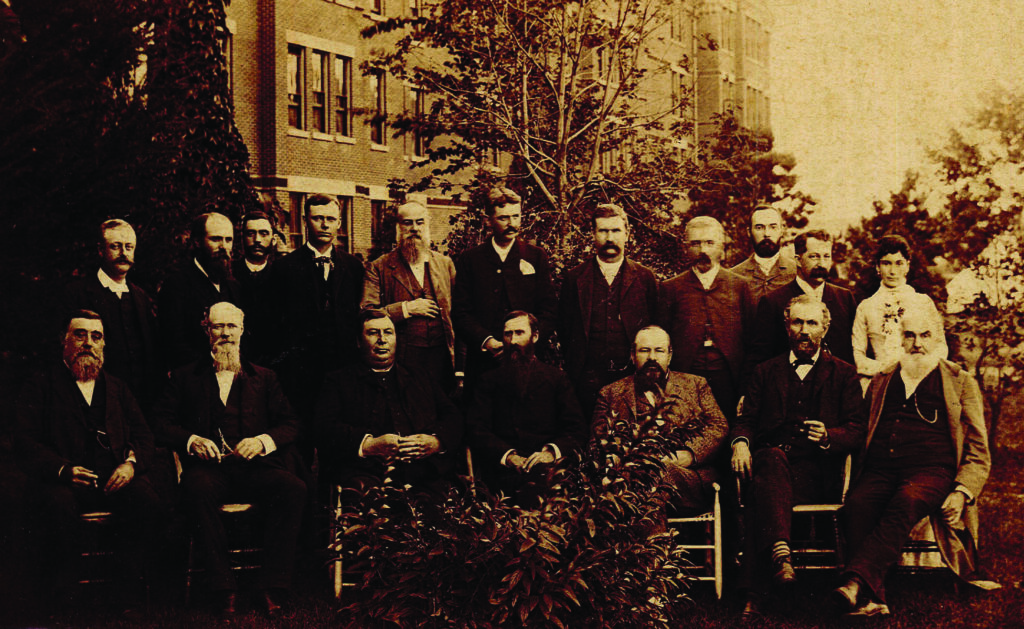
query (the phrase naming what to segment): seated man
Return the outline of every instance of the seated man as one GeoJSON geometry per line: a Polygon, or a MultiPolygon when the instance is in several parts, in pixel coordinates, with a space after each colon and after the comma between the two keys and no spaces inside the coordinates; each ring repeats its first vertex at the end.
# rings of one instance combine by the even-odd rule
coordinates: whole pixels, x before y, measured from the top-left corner
{"type": "Polygon", "coordinates": [[[859,447],[864,433],[864,405],[855,368],[820,349],[829,325],[829,309],[814,297],[803,295],[793,298],[785,311],[791,351],[760,364],[753,373],[738,420],[731,433],[733,471],[751,482],[745,494],[746,554],[749,560],[741,587],[749,592],[743,615],[745,622],[760,614],[759,601],[768,588],[768,566],[772,566],[772,582],[781,587],[795,583],[789,545],[793,505],[832,498],[833,485],[839,485],[845,455],[859,447]]]}
{"type": "Polygon", "coordinates": [[[715,401],[712,391],[704,378],[668,370],[673,355],[669,334],[658,326],[648,326],[638,331],[633,344],[632,360],[636,368],[635,374],[604,387],[599,394],[594,413],[594,431],[601,435],[612,416],[630,421],[641,421],[655,412],[662,412],[664,419],[674,427],[692,432],[684,447],[664,461],[666,479],[679,491],[672,505],[682,512],[706,512],[712,498],[713,484],[719,477],[716,467],[717,454],[728,432],[727,420],[715,401]]]}
{"type": "Polygon", "coordinates": [[[319,398],[315,415],[318,437],[317,445],[322,461],[322,476],[347,488],[358,488],[382,484],[387,475],[398,485],[410,484],[422,489],[440,490],[449,481],[454,479],[456,456],[462,443],[463,421],[459,410],[445,395],[434,379],[412,372],[395,362],[397,343],[396,328],[385,310],[367,309],[360,312],[361,332],[358,342],[361,358],[359,363],[328,374],[319,398]]]}
{"type": "Polygon", "coordinates": [[[57,594],[62,599],[71,583],[70,563],[77,555],[81,512],[110,510],[121,521],[125,578],[141,577],[164,514],[161,503],[145,473],[153,448],[153,437],[126,383],[104,371],[104,330],[99,314],[81,309],[71,314],[63,340],[63,362],[30,379],[23,390],[16,411],[19,427],[17,449],[31,483],[27,493],[39,518],[35,527],[41,534],[41,547],[49,555],[39,562],[56,577],[57,594]]]}
{"type": "Polygon", "coordinates": [[[861,467],[844,506],[849,557],[843,585],[835,591],[837,601],[854,616],[878,616],[890,613],[885,601],[884,579],[888,569],[900,558],[901,550],[913,526],[929,515],[944,560],[963,577],[976,567],[977,517],[963,518],[965,505],[973,505],[988,478],[991,461],[981,395],[977,383],[960,367],[941,358],[945,350],[941,316],[926,306],[908,308],[901,319],[903,350],[897,365],[873,377],[868,392],[869,408],[868,435],[861,467]]]}
{"type": "Polygon", "coordinates": [[[211,356],[173,371],[169,382],[153,411],[153,423],[159,440],[179,453],[182,466],[181,482],[184,506],[194,522],[196,546],[209,571],[211,589],[216,592],[222,620],[230,620],[235,614],[237,585],[231,570],[220,506],[233,500],[254,503],[265,516],[263,562],[258,582],[265,611],[271,616],[279,615],[283,595],[290,586],[295,550],[307,492],[306,484],[295,473],[302,468],[293,444],[298,431],[296,418],[273,372],[240,359],[239,343],[243,332],[243,312],[231,303],[221,302],[212,305],[202,324],[209,339],[211,356]]]}
{"type": "Polygon", "coordinates": [[[582,447],[587,437],[587,431],[578,402],[566,374],[559,369],[541,362],[536,358],[534,349],[539,337],[537,318],[524,311],[513,311],[505,317],[501,365],[481,377],[467,416],[471,449],[475,452],[474,462],[481,477],[492,490],[516,495],[520,502],[530,501],[533,491],[526,488],[529,482],[543,479],[542,468],[582,447]]]}

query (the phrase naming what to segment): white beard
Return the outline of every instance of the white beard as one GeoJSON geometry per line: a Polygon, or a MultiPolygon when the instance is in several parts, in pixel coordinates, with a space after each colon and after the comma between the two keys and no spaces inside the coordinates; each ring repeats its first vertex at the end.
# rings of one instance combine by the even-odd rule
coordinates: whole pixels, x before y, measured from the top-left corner
{"type": "Polygon", "coordinates": [[[899,358],[899,362],[902,370],[909,376],[914,379],[921,379],[937,367],[941,356],[935,352],[928,354],[910,354],[903,352],[899,358]]]}
{"type": "Polygon", "coordinates": [[[241,371],[240,356],[240,350],[238,344],[224,344],[215,346],[212,352],[215,370],[219,372],[227,371],[237,373],[241,371]]]}

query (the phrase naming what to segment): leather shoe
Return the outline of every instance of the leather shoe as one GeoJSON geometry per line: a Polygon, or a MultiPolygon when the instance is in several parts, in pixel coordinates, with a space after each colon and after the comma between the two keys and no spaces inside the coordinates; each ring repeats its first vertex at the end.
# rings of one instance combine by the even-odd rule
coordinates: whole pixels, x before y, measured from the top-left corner
{"type": "Polygon", "coordinates": [[[748,597],[741,613],[740,619],[741,623],[749,623],[759,619],[763,616],[758,600],[753,597],[748,597]]]}
{"type": "Polygon", "coordinates": [[[793,566],[789,557],[785,557],[775,562],[775,572],[773,576],[773,581],[776,585],[785,586],[796,583],[796,576],[793,566]]]}
{"type": "Polygon", "coordinates": [[[225,624],[231,623],[237,615],[237,599],[235,591],[229,590],[222,593],[218,608],[220,621],[225,624]]]}
{"type": "Polygon", "coordinates": [[[846,614],[846,618],[857,620],[890,615],[890,611],[887,605],[879,603],[873,600],[868,600],[862,605],[850,613],[846,614]]]}
{"type": "Polygon", "coordinates": [[[851,578],[832,592],[832,597],[838,609],[842,612],[851,612],[857,608],[857,602],[860,588],[858,583],[851,578]]]}
{"type": "Polygon", "coordinates": [[[273,593],[269,590],[264,590],[261,595],[261,599],[267,616],[271,618],[275,618],[281,615],[281,607],[279,595],[273,593]]]}

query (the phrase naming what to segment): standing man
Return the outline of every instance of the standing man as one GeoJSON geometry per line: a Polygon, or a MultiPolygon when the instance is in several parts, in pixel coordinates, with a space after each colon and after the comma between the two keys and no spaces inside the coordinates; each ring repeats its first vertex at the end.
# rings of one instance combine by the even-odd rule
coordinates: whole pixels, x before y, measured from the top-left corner
{"type": "Polygon", "coordinates": [[[976,503],[990,472],[991,462],[981,393],[975,380],[957,365],[943,359],[943,327],[941,317],[925,303],[911,304],[901,318],[902,353],[897,364],[873,377],[868,392],[869,415],[860,471],[847,497],[844,509],[849,556],[843,583],[834,596],[854,617],[888,616],[884,580],[888,569],[896,562],[913,527],[926,516],[931,516],[931,525],[943,559],[963,578],[976,569],[978,521],[976,503]]]}
{"type": "Polygon", "coordinates": [[[756,306],[749,286],[743,278],[721,267],[724,251],[725,233],[721,223],[712,217],[699,216],[686,223],[685,237],[692,262],[691,269],[663,283],[658,302],[658,322],[670,335],[674,351],[672,369],[706,378],[720,408],[730,421],[734,420],[740,391],[746,335],[750,333],[756,306]]]}
{"type": "Polygon", "coordinates": [[[461,454],[464,418],[432,378],[418,377],[396,362],[397,336],[394,324],[389,315],[382,310],[368,309],[360,312],[361,328],[358,344],[361,360],[328,375],[318,399],[315,422],[323,467],[321,474],[346,488],[356,488],[380,485],[390,476],[398,485],[410,484],[420,489],[440,490],[455,477],[456,457],[461,454]]]}
{"type": "Polygon", "coordinates": [[[636,373],[601,389],[594,415],[594,431],[601,435],[607,423],[619,418],[638,424],[659,411],[673,429],[687,431],[685,446],[664,460],[664,476],[678,491],[672,502],[673,507],[686,514],[705,512],[713,499],[713,484],[720,477],[717,464],[721,448],[729,430],[727,421],[717,404],[707,382],[701,377],[670,371],[672,349],[668,333],[656,326],[650,326],[638,331],[633,346],[632,359],[636,367],[636,373]]]}
{"type": "Polygon", "coordinates": [[[554,327],[557,299],[551,281],[548,256],[544,251],[517,238],[521,224],[522,209],[520,196],[508,188],[494,188],[488,195],[486,217],[492,236],[489,241],[468,250],[461,256],[456,267],[458,279],[454,287],[452,316],[457,335],[467,344],[467,369],[471,383],[475,382],[481,374],[497,366],[503,347],[502,340],[504,316],[513,309],[534,313],[538,320],[541,345],[546,341],[554,327]]]}
{"type": "Polygon", "coordinates": [[[492,490],[516,496],[521,504],[533,501],[537,490],[528,488],[529,484],[543,481],[545,467],[583,447],[587,438],[587,427],[571,385],[565,373],[536,359],[534,349],[539,336],[536,317],[520,310],[507,314],[504,326],[502,365],[482,375],[467,416],[471,445],[482,477],[492,490]]]}
{"type": "Polygon", "coordinates": [[[225,301],[237,305],[242,304],[241,288],[230,272],[234,230],[232,223],[226,216],[215,212],[200,215],[191,223],[190,234],[193,256],[180,270],[166,278],[158,294],[158,313],[166,365],[172,369],[199,359],[210,350],[202,324],[206,310],[215,303],[225,301]]]}
{"type": "Polygon", "coordinates": [[[17,451],[30,482],[27,494],[38,519],[34,528],[40,532],[42,556],[40,563],[54,584],[59,599],[68,594],[72,582],[71,564],[78,554],[77,542],[82,535],[80,513],[104,510],[113,511],[120,530],[122,577],[129,579],[143,576],[164,515],[163,507],[145,472],[152,457],[153,437],[127,384],[104,370],[105,326],[97,313],[84,310],[71,313],[63,336],[63,361],[27,381],[16,407],[18,427],[17,451]]]}
{"type": "Polygon", "coordinates": [[[656,313],[658,282],[650,269],[625,258],[624,251],[629,235],[628,218],[622,208],[613,204],[601,204],[594,210],[592,221],[595,255],[568,272],[562,286],[559,306],[558,329],[567,371],[577,393],[585,417],[591,417],[598,393],[603,387],[632,373],[631,349],[633,340],[640,329],[652,323],[656,313]]]}
{"type": "Polygon", "coordinates": [[[751,360],[757,364],[785,352],[789,346],[785,310],[792,299],[800,295],[808,295],[825,304],[830,312],[830,323],[822,345],[834,356],[850,364],[854,361],[851,337],[856,304],[853,293],[848,289],[826,282],[832,267],[833,238],[825,231],[815,230],[802,233],[795,238],[794,243],[798,266],[798,274],[792,282],[773,291],[758,304],[756,334],[752,340],[751,360]]]}
{"type": "Polygon", "coordinates": [[[244,245],[244,255],[233,262],[233,274],[241,287],[244,310],[247,314],[245,352],[248,358],[260,364],[265,364],[271,359],[273,327],[271,316],[272,308],[272,297],[269,286],[270,268],[275,251],[274,242],[276,222],[272,214],[261,211],[247,213],[242,219],[241,228],[244,245]]]}
{"type": "Polygon", "coordinates": [[[418,202],[408,202],[398,208],[396,226],[398,249],[375,260],[368,268],[363,287],[362,308],[382,308],[394,322],[398,336],[398,363],[437,381],[444,391],[451,392],[454,386],[454,335],[451,317],[452,285],[455,280],[455,266],[449,257],[431,250],[430,220],[427,208],[418,202]]]}
{"type": "MultiPolygon", "coordinates": [[[[338,201],[331,197],[317,194],[309,197],[305,205],[307,240],[303,245],[274,264],[272,270],[272,293],[276,308],[275,332],[278,336],[276,367],[285,391],[303,422],[310,421],[316,396],[320,390],[324,374],[354,360],[355,356],[356,321],[362,291],[364,268],[358,259],[335,246],[341,224],[341,210],[338,201]]],[[[312,454],[308,447],[305,454],[312,454]]]]}
{"type": "Polygon", "coordinates": [[[100,267],[95,275],[83,278],[69,285],[66,295],[65,312],[88,310],[98,313],[104,322],[105,370],[126,382],[143,408],[148,409],[158,394],[165,376],[157,344],[157,333],[154,303],[145,291],[126,278],[135,263],[136,235],[131,225],[121,219],[112,219],[101,223],[99,245],[100,267]]]}
{"type": "Polygon", "coordinates": [[[751,256],[731,269],[732,272],[743,277],[748,283],[755,300],[758,301],[773,291],[791,282],[797,274],[797,264],[793,259],[782,255],[780,244],[785,231],[785,226],[780,212],[769,205],[758,205],[750,216],[750,234],[753,244],[753,252],[751,256]]]}
{"type": "MultiPolygon", "coordinates": [[[[862,377],[862,385],[866,388],[873,376],[894,366],[900,357],[902,340],[900,323],[903,312],[910,308],[922,308],[938,315],[938,311],[929,297],[917,292],[907,282],[910,266],[911,255],[909,243],[902,236],[890,234],[881,239],[875,255],[876,269],[881,280],[881,285],[877,292],[859,304],[855,314],[852,336],[853,351],[856,366],[862,377]]],[[[937,350],[943,360],[949,355],[944,336],[939,336],[937,350]]]]}
{"type": "Polygon", "coordinates": [[[232,499],[256,503],[265,517],[263,562],[259,578],[262,602],[268,615],[278,615],[284,592],[290,587],[295,551],[307,488],[296,472],[300,465],[292,445],[299,431],[296,418],[272,371],[240,359],[240,343],[244,327],[244,313],[232,303],[220,302],[212,306],[201,324],[207,335],[209,354],[200,360],[175,370],[151,416],[159,441],[179,453],[182,467],[181,484],[184,505],[195,526],[197,548],[207,567],[222,619],[228,621],[236,615],[236,582],[232,571],[219,507],[232,499]]]}
{"type": "Polygon", "coordinates": [[[744,621],[760,614],[760,601],[772,583],[778,586],[791,586],[796,579],[791,560],[790,539],[792,509],[795,504],[838,499],[844,455],[861,447],[865,420],[863,400],[855,368],[821,350],[821,343],[830,325],[828,308],[812,296],[802,295],[790,300],[785,311],[790,343],[787,352],[759,365],[753,372],[741,413],[731,433],[733,471],[748,482],[745,523],[748,564],[744,575],[748,598],[743,614],[744,621]]]}

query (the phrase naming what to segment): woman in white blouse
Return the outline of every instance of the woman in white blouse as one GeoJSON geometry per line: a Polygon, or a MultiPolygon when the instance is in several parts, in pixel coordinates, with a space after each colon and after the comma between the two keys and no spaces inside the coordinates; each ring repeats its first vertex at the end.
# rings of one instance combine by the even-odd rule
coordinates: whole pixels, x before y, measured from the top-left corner
{"type": "MultiPolygon", "coordinates": [[[[872,376],[886,369],[895,363],[901,353],[901,317],[912,301],[937,312],[935,305],[928,296],[917,292],[906,282],[910,266],[910,249],[906,239],[897,235],[887,235],[881,239],[875,257],[876,269],[881,279],[881,285],[876,293],[859,304],[854,318],[852,340],[855,363],[865,389],[872,376]]],[[[942,359],[949,354],[944,338],[940,350],[942,359]]]]}

